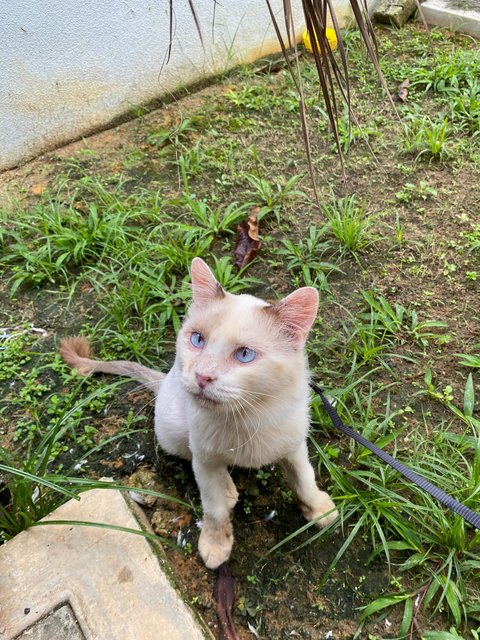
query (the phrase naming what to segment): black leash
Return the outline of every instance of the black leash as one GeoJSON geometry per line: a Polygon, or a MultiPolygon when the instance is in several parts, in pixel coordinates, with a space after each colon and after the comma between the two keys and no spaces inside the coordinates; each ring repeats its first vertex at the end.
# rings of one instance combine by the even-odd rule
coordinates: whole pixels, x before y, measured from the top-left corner
{"type": "Polygon", "coordinates": [[[431,483],[423,477],[362,436],[349,426],[345,426],[334,407],[325,396],[321,389],[313,383],[310,383],[310,387],[319,395],[325,409],[329,415],[334,426],[341,431],[371,451],[389,465],[404,476],[413,483],[428,493],[445,506],[451,509],[469,523],[475,528],[480,530],[480,514],[473,511],[465,505],[431,483]]]}

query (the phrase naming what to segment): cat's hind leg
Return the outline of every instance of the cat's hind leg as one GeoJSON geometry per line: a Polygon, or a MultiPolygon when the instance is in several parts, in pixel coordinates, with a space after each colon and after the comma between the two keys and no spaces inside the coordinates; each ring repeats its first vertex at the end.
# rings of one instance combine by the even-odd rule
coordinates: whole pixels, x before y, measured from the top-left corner
{"type": "Polygon", "coordinates": [[[280,461],[280,464],[286,478],[293,490],[299,502],[299,505],[306,519],[310,521],[317,520],[316,525],[320,527],[324,527],[334,521],[338,516],[338,512],[328,493],[319,490],[316,484],[314,470],[309,460],[306,442],[303,442],[299,448],[280,461]]]}

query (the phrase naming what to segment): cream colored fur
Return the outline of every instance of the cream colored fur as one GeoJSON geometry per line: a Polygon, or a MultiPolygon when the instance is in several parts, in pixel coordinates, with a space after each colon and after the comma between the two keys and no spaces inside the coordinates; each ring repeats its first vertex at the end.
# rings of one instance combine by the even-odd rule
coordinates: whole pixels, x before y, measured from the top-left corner
{"type": "Polygon", "coordinates": [[[193,302],[177,339],[176,359],[172,368],[166,376],[140,365],[124,361],[104,362],[91,359],[86,341],[81,338],[69,338],[62,342],[60,352],[65,361],[85,375],[98,371],[134,377],[148,385],[156,392],[155,433],[160,446],[169,453],[190,459],[200,491],[205,520],[199,540],[199,551],[207,567],[216,568],[229,558],[233,543],[231,512],[238,498],[238,493],[228,471],[229,466],[256,468],[279,462],[297,497],[305,517],[310,520],[318,518],[318,526],[324,526],[338,517],[335,507],[328,494],[317,489],[313,469],[309,461],[306,441],[309,425],[309,376],[304,353],[304,344],[318,307],[318,294],[314,288],[301,288],[273,306],[251,295],[233,295],[223,291],[204,262],[197,257],[192,263],[193,302]],[[253,349],[257,355],[252,362],[243,363],[234,358],[235,351],[243,347],[253,349]],[[192,344],[192,333],[202,334],[205,343],[200,349],[192,344]]]}

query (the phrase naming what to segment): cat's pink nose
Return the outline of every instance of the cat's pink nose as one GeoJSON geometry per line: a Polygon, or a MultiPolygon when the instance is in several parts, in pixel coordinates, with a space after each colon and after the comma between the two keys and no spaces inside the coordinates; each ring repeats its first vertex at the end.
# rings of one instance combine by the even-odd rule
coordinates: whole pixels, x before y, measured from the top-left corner
{"type": "Polygon", "coordinates": [[[197,383],[201,389],[203,389],[209,384],[214,381],[215,378],[210,376],[200,374],[196,371],[195,375],[197,383]]]}

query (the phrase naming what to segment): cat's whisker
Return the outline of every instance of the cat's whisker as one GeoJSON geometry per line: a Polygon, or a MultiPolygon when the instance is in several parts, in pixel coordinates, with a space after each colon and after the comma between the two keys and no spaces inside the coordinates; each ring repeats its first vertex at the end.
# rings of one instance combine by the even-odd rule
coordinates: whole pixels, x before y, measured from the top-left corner
{"type": "Polygon", "coordinates": [[[268,393],[264,392],[254,389],[245,388],[238,386],[237,387],[238,391],[239,391],[250,396],[269,398],[276,400],[282,399],[281,398],[281,396],[277,394],[268,393]]]}
{"type": "MultiPolygon", "coordinates": [[[[247,396],[243,395],[239,400],[240,404],[245,411],[251,408],[253,415],[259,415],[273,416],[273,408],[268,406],[255,404],[249,400],[247,396]]],[[[273,421],[268,421],[267,423],[270,427],[273,423],[273,421]]]]}
{"type": "MultiPolygon", "coordinates": [[[[232,417],[232,421],[235,427],[237,438],[237,445],[236,449],[229,448],[229,451],[232,452],[239,449],[240,448],[241,434],[240,430],[237,423],[237,415],[235,411],[234,403],[227,405],[228,409],[227,410],[227,415],[229,414],[231,409],[232,417]]],[[[235,458],[235,462],[236,464],[236,460],[235,458]]]]}
{"type": "Polygon", "coordinates": [[[134,416],[134,420],[135,419],[148,408],[152,408],[152,406],[154,410],[156,399],[157,398],[153,397],[141,406],[136,412],[134,416]]]}
{"type": "MultiPolygon", "coordinates": [[[[149,406],[154,408],[156,400],[156,395],[153,395],[149,400],[144,403],[138,408],[133,416],[133,421],[140,416],[149,406]]],[[[122,394],[122,397],[126,398],[128,395],[137,393],[145,389],[149,391],[148,384],[144,383],[140,383],[127,392],[122,394]]]]}
{"type": "Polygon", "coordinates": [[[253,397],[264,398],[270,398],[277,401],[281,400],[281,395],[277,394],[268,393],[248,388],[241,387],[241,386],[237,384],[231,388],[226,387],[221,390],[227,398],[231,398],[242,399],[247,396],[253,397]]]}
{"type": "MultiPolygon", "coordinates": [[[[237,435],[237,450],[241,445],[241,432],[245,430],[249,436],[250,433],[248,423],[245,419],[245,415],[243,410],[243,406],[239,404],[237,399],[232,399],[228,406],[229,406],[229,414],[231,410],[231,415],[232,421],[235,427],[237,435]],[[242,424],[238,424],[240,420],[242,424]]],[[[236,449],[228,449],[232,451],[236,449]]]]}
{"type": "Polygon", "coordinates": [[[248,423],[245,419],[245,417],[242,405],[238,403],[238,400],[232,399],[228,406],[229,408],[229,413],[231,410],[231,417],[237,433],[237,440],[238,444],[237,449],[239,445],[240,447],[241,433],[242,431],[246,431],[249,435],[249,428],[248,423]],[[239,420],[243,423],[239,425],[239,420]]]}
{"type": "Polygon", "coordinates": [[[247,390],[241,394],[240,400],[244,402],[249,401],[250,405],[251,406],[256,408],[261,407],[265,408],[267,402],[269,406],[274,406],[278,409],[279,403],[280,405],[284,402],[284,397],[280,395],[266,394],[261,395],[247,390]],[[268,402],[270,400],[272,402],[268,402]]]}
{"type": "MultiPolygon", "coordinates": [[[[236,411],[236,415],[240,417],[244,423],[247,439],[236,447],[235,449],[229,448],[230,452],[236,451],[250,444],[261,430],[261,426],[263,421],[263,427],[271,427],[274,423],[274,417],[271,411],[267,411],[265,407],[261,410],[257,407],[253,405],[244,398],[243,401],[237,400],[234,402],[236,411]],[[253,432],[251,432],[248,426],[248,422],[245,418],[247,410],[246,403],[249,408],[253,408],[253,414],[257,421],[253,432]]],[[[253,463],[253,459],[255,448],[251,446],[250,457],[250,467],[255,466],[253,463]]]]}
{"type": "MultiPolygon", "coordinates": [[[[239,442],[238,446],[234,449],[229,448],[229,452],[236,452],[236,456],[235,461],[237,461],[240,450],[247,446],[254,440],[260,428],[260,420],[258,420],[257,425],[252,433],[249,428],[248,422],[245,418],[245,412],[244,414],[245,406],[238,400],[234,403],[236,411],[235,415],[241,418],[244,425],[247,437],[247,440],[241,443],[239,442]]],[[[253,467],[253,459],[254,447],[250,447],[250,463],[249,467],[253,467]]],[[[236,426],[238,432],[238,426],[234,419],[236,426]]]]}

